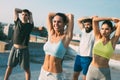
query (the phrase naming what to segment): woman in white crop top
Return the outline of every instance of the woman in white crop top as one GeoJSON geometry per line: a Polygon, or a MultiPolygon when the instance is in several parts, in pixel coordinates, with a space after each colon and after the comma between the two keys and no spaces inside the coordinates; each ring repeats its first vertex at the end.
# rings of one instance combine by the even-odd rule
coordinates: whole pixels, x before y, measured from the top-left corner
{"type": "Polygon", "coordinates": [[[93,18],[93,29],[95,37],[95,43],[93,49],[93,59],[89,67],[87,75],[87,80],[111,80],[109,65],[109,60],[115,48],[115,46],[120,36],[120,19],[116,18],[105,18],[96,16],[94,17],[93,18]],[[115,31],[114,36],[113,34],[112,38],[110,38],[110,34],[114,31],[115,31]],[[102,23],[100,29],[99,26],[99,22],[102,21],[104,22],[102,23]],[[115,23],[115,27],[113,27],[113,25],[111,21],[113,21],[115,23]]]}
{"type": "Polygon", "coordinates": [[[58,53],[61,54],[61,55],[65,53],[65,50],[68,46],[72,38],[73,34],[74,18],[72,14],[56,13],[49,13],[47,19],[48,35],[48,41],[45,45],[45,57],[43,65],[41,69],[40,76],[39,75],[39,80],[44,80],[42,79],[49,80],[61,80],[63,79],[62,72],[62,61],[64,59],[56,54],[59,52],[62,52],[63,49],[63,53],[58,53]],[[56,49],[60,51],[56,52],[58,51],[52,50],[50,50],[50,45],[51,47],[51,49],[54,49],[52,48],[56,45],[54,44],[59,45],[57,46],[58,48],[56,49]],[[59,46],[62,47],[63,48],[59,48],[59,46]],[[49,48],[48,46],[49,44],[49,48]],[[52,46],[53,44],[54,46],[52,46]],[[52,53],[53,52],[55,53],[52,53]],[[55,55],[52,55],[53,54],[55,55]]]}

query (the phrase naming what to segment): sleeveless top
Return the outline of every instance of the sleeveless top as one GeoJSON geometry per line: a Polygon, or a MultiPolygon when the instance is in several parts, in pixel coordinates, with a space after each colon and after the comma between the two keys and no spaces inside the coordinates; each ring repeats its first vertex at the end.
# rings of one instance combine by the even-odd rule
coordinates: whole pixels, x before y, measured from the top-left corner
{"type": "Polygon", "coordinates": [[[56,57],[62,59],[63,59],[64,56],[66,52],[66,49],[63,44],[62,40],[61,40],[57,43],[51,43],[49,40],[45,43],[44,48],[45,53],[56,57]]]}
{"type": "Polygon", "coordinates": [[[113,51],[114,53],[114,49],[113,49],[111,41],[109,41],[105,46],[102,42],[102,40],[98,40],[95,44],[93,48],[93,54],[95,54],[105,58],[110,59],[110,56],[111,58],[113,51]]]}
{"type": "Polygon", "coordinates": [[[92,50],[94,43],[94,39],[95,41],[93,30],[91,32],[87,33],[86,33],[85,29],[81,29],[83,30],[80,32],[82,32],[80,40],[80,44],[78,45],[80,45],[78,49],[79,49],[78,52],[79,52],[78,55],[83,56],[92,57],[92,50]]]}

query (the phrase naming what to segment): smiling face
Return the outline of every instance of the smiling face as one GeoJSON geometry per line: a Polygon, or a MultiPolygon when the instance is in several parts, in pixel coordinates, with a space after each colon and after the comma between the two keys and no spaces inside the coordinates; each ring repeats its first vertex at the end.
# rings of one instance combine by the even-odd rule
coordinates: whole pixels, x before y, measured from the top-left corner
{"type": "Polygon", "coordinates": [[[101,30],[100,31],[102,36],[107,37],[109,37],[112,31],[113,27],[112,22],[108,20],[105,20],[102,24],[101,30]]]}
{"type": "Polygon", "coordinates": [[[61,17],[57,15],[53,18],[53,22],[51,23],[53,23],[53,27],[55,31],[59,31],[64,30],[65,23],[63,21],[62,17],[61,17]]]}
{"type": "Polygon", "coordinates": [[[112,30],[107,24],[103,24],[100,31],[102,36],[107,37],[109,37],[112,31],[112,30]]]}

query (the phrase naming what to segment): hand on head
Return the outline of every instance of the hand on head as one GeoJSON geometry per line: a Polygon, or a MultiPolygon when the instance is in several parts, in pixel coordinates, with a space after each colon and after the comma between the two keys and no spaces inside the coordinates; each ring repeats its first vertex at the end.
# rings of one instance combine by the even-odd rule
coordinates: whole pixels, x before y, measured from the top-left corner
{"type": "Polygon", "coordinates": [[[113,16],[112,20],[113,22],[118,23],[120,20],[119,18],[114,18],[113,16]]]}

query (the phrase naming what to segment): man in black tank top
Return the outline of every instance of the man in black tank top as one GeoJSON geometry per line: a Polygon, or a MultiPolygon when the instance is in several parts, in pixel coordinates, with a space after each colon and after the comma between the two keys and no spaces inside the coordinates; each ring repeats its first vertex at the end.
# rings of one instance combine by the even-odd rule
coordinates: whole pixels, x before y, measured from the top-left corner
{"type": "Polygon", "coordinates": [[[8,60],[8,67],[7,67],[5,75],[4,80],[8,80],[9,77],[11,73],[13,68],[18,64],[25,70],[25,74],[26,80],[30,80],[30,69],[29,54],[28,45],[30,37],[30,34],[34,26],[32,17],[32,13],[28,10],[26,9],[22,10],[17,8],[15,8],[14,15],[14,21],[15,25],[13,37],[13,46],[10,53],[8,60]],[[20,21],[19,14],[20,12],[21,14],[21,19],[20,21]]]}

